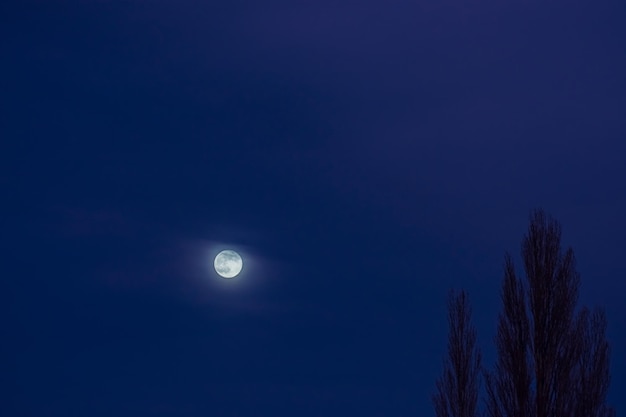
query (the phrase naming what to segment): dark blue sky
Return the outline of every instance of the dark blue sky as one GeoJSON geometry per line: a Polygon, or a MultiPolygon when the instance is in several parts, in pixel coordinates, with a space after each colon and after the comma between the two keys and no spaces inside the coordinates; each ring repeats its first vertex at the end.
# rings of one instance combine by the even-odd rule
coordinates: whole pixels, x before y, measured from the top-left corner
{"type": "Polygon", "coordinates": [[[487,1],[255,1],[55,1],[16,1],[0,6],[0,183],[2,187],[2,312],[1,408],[6,416],[290,416],[433,416],[430,398],[446,344],[446,298],[449,287],[468,289],[487,365],[491,365],[504,252],[511,251],[521,273],[519,250],[531,209],[541,206],[562,223],[564,244],[574,248],[582,277],[581,302],[606,307],[613,350],[611,400],[620,414],[626,411],[626,276],[626,4],[623,0],[487,1]],[[228,246],[244,255],[244,273],[226,286],[211,271],[212,255],[228,246]]]}

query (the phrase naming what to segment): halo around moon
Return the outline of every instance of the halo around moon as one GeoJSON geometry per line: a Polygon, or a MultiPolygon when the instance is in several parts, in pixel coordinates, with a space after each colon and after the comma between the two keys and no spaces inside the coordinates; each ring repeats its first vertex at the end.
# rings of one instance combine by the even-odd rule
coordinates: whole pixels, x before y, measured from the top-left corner
{"type": "Polygon", "coordinates": [[[241,271],[243,266],[243,261],[240,255],[236,252],[232,250],[223,250],[215,256],[214,265],[215,270],[222,278],[233,278],[238,275],[241,271]]]}

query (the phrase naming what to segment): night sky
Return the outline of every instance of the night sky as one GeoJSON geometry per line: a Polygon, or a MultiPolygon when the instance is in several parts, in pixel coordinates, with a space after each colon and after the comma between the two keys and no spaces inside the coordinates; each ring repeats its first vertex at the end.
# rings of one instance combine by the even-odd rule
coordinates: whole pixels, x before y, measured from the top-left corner
{"type": "Polygon", "coordinates": [[[234,417],[434,416],[430,397],[441,368],[447,338],[446,301],[449,288],[468,290],[486,366],[491,366],[505,251],[510,251],[521,274],[520,246],[532,208],[543,208],[563,225],[563,244],[574,248],[582,280],[580,302],[606,307],[612,351],[612,383],[609,400],[621,415],[626,411],[626,79],[626,4],[623,0],[401,1],[285,0],[131,0],[19,1],[0,5],[0,102],[1,270],[0,414],[8,416],[91,417],[195,416],[234,417]],[[214,254],[227,248],[237,250],[244,258],[243,274],[226,282],[212,268],[214,254]]]}

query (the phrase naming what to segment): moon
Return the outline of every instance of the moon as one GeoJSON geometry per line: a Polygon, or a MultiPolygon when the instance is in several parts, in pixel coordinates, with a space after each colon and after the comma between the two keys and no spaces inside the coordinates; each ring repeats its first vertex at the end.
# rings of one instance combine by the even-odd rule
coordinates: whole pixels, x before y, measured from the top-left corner
{"type": "Polygon", "coordinates": [[[238,275],[241,271],[243,266],[243,262],[241,256],[236,252],[232,250],[223,250],[215,256],[214,265],[215,270],[222,278],[233,278],[238,275]]]}

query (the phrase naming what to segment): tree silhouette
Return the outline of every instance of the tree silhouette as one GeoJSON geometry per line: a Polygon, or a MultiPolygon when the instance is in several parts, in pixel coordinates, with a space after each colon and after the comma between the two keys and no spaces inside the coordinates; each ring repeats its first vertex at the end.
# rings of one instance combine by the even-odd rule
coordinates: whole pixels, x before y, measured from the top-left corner
{"type": "Polygon", "coordinates": [[[591,312],[584,307],[577,315],[575,311],[578,295],[579,275],[576,271],[574,255],[571,247],[562,254],[560,225],[540,210],[535,210],[531,215],[529,230],[523,241],[522,254],[526,276],[526,284],[516,277],[514,266],[510,256],[506,255],[503,285],[501,295],[504,310],[499,315],[496,339],[497,359],[493,372],[486,372],[486,412],[491,417],[605,417],[614,415],[614,411],[604,404],[609,384],[609,346],[605,338],[606,318],[602,310],[591,312]]]}
{"type": "Polygon", "coordinates": [[[481,354],[476,345],[476,331],[471,322],[471,309],[466,292],[462,291],[457,295],[452,290],[449,295],[448,306],[448,322],[449,326],[448,349],[448,355],[444,362],[444,369],[442,377],[436,383],[436,391],[432,398],[437,417],[476,417],[479,385],[479,375],[481,363],[481,354]]]}
{"type": "MultiPolygon", "coordinates": [[[[512,258],[506,254],[501,294],[502,306],[495,339],[497,358],[493,371],[483,372],[486,382],[485,412],[488,417],[614,417],[616,412],[605,403],[610,381],[609,365],[610,348],[606,338],[607,319],[602,309],[591,311],[585,307],[576,313],[580,277],[576,270],[573,250],[569,248],[563,253],[561,249],[561,226],[541,210],[531,212],[529,229],[522,242],[522,254],[526,280],[517,278],[512,258]]],[[[442,377],[436,383],[436,391],[432,398],[437,417],[475,417],[481,356],[476,346],[476,332],[471,323],[471,311],[466,293],[462,291],[458,295],[451,291],[448,303],[449,336],[447,356],[442,377]]]]}
{"type": "Polygon", "coordinates": [[[496,345],[498,356],[494,374],[486,373],[487,409],[488,414],[493,417],[529,417],[533,415],[531,411],[532,395],[531,386],[532,372],[528,350],[530,339],[530,332],[528,318],[525,307],[525,295],[522,283],[516,279],[513,264],[511,259],[507,254],[505,262],[505,274],[501,296],[504,311],[500,314],[496,339],[496,345]]]}
{"type": "Polygon", "coordinates": [[[577,324],[577,336],[580,343],[580,353],[577,359],[575,374],[576,385],[574,388],[575,396],[578,400],[574,412],[574,417],[607,417],[615,415],[615,411],[604,404],[610,381],[609,364],[610,350],[605,334],[607,323],[604,311],[600,309],[590,312],[587,308],[583,308],[578,317],[577,324]]]}

